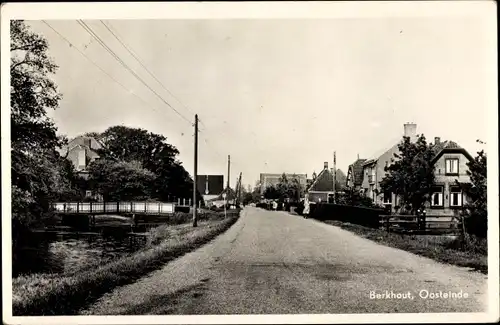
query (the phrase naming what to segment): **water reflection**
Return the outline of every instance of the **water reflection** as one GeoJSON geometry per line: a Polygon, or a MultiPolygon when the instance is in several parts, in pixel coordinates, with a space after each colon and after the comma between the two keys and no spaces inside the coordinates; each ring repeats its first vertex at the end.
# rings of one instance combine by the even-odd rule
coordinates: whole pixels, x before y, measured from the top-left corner
{"type": "Polygon", "coordinates": [[[13,262],[13,277],[23,274],[50,273],[68,274],[100,264],[131,253],[145,245],[145,237],[129,237],[130,228],[122,226],[111,226],[107,225],[95,228],[83,234],[74,229],[67,229],[63,232],[52,232],[32,233],[15,252],[16,258],[13,262]]]}

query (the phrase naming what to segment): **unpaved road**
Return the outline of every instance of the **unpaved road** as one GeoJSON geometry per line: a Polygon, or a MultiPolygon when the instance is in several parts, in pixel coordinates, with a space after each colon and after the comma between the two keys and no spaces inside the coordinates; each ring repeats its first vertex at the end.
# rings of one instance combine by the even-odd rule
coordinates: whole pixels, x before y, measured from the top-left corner
{"type": "Polygon", "coordinates": [[[182,315],[207,314],[254,314],[321,313],[376,313],[399,312],[486,312],[487,279],[485,275],[462,268],[443,264],[396,249],[380,245],[333,226],[281,212],[272,212],[250,207],[244,210],[240,219],[232,228],[209,244],[170,263],[133,284],[118,288],[98,301],[82,314],[115,315],[175,314],[182,315]],[[448,298],[426,299],[419,297],[420,290],[432,292],[461,292],[469,297],[458,299],[448,298]],[[410,294],[413,299],[371,299],[370,293],[381,294],[387,292],[410,294]]]}

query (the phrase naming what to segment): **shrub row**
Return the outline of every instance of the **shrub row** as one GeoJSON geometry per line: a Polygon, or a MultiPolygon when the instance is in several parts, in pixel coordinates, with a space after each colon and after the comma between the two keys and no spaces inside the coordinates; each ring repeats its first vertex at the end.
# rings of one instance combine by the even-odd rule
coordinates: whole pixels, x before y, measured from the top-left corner
{"type": "Polygon", "coordinates": [[[327,203],[319,203],[310,206],[310,216],[318,220],[336,220],[373,228],[379,228],[380,215],[384,214],[384,209],[371,208],[327,203]]]}
{"type": "Polygon", "coordinates": [[[150,272],[160,268],[167,262],[205,244],[227,229],[238,220],[239,212],[232,211],[226,219],[215,222],[209,226],[196,228],[182,237],[180,241],[174,240],[166,240],[157,245],[111,262],[91,270],[76,274],[70,277],[54,277],[49,280],[49,284],[28,292],[23,292],[21,297],[13,301],[13,316],[67,315],[75,315],[83,308],[96,301],[99,297],[117,287],[131,283],[150,272]]]}

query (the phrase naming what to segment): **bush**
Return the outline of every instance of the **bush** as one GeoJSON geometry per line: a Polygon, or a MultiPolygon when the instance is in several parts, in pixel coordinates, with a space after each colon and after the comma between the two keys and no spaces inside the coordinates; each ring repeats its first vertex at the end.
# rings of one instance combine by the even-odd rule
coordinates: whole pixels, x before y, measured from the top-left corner
{"type": "Polygon", "coordinates": [[[373,228],[379,228],[380,224],[379,221],[380,216],[384,213],[383,209],[368,208],[335,204],[323,203],[311,205],[310,213],[311,217],[320,220],[337,220],[365,226],[373,228]]]}
{"type": "Polygon", "coordinates": [[[486,238],[487,236],[487,217],[483,216],[479,214],[474,214],[465,218],[465,228],[467,233],[474,236],[481,238],[486,238]]]}

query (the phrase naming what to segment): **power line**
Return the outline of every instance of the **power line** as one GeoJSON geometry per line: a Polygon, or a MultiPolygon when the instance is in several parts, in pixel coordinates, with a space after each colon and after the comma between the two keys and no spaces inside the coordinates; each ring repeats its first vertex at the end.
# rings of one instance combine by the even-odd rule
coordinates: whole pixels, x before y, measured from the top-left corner
{"type": "Polygon", "coordinates": [[[87,33],[97,40],[100,45],[117,61],[125,68],[138,80],[152,92],[164,103],[168,106],[178,115],[190,124],[192,124],[190,120],[183,115],[177,110],[160,95],[153,89],[124,62],[101,38],[84,22],[81,20],[77,21],[87,33]]]}
{"type": "Polygon", "coordinates": [[[107,24],[100,20],[101,24],[103,24],[105,27],[120,43],[135,59],[148,73],[152,78],[160,84],[165,91],[166,91],[175,99],[185,108],[190,112],[190,113],[195,114],[194,112],[181,102],[179,98],[178,98],[159,80],[147,67],[143,62],[143,60],[136,53],[131,47],[132,46],[128,45],[117,35],[118,33],[112,28],[110,23],[107,24]]]}
{"type": "MultiPolygon", "coordinates": [[[[108,30],[129,53],[148,73],[156,82],[176,100],[186,109],[192,114],[196,114],[188,107],[177,97],[157,78],[143,62],[139,55],[133,50],[131,46],[126,44],[120,37],[118,32],[114,29],[110,23],[106,23],[102,20],[100,20],[101,24],[108,30]]],[[[199,118],[198,121],[199,123],[206,127],[202,121],[199,118]]]]}
{"type": "Polygon", "coordinates": [[[51,29],[61,38],[68,43],[69,46],[74,49],[79,53],[91,63],[107,76],[112,80],[119,85],[129,93],[133,95],[139,99],[144,103],[153,109],[155,109],[142,98],[138,95],[133,92],[117,80],[111,75],[107,72],[95,62],[89,58],[86,54],[77,47],[70,41],[60,33],[52,26],[44,20],[41,21],[45,24],[51,29]]]}
{"type": "Polygon", "coordinates": [[[74,49],[87,60],[91,63],[103,73],[112,80],[120,86],[126,91],[137,98],[147,106],[157,112],[159,112],[157,109],[147,102],[141,97],[129,89],[111,75],[100,66],[96,62],[91,59],[81,50],[76,46],[69,40],[58,31],[54,27],[44,20],[40,20],[53,31],[62,39],[72,48],[74,49]]]}

